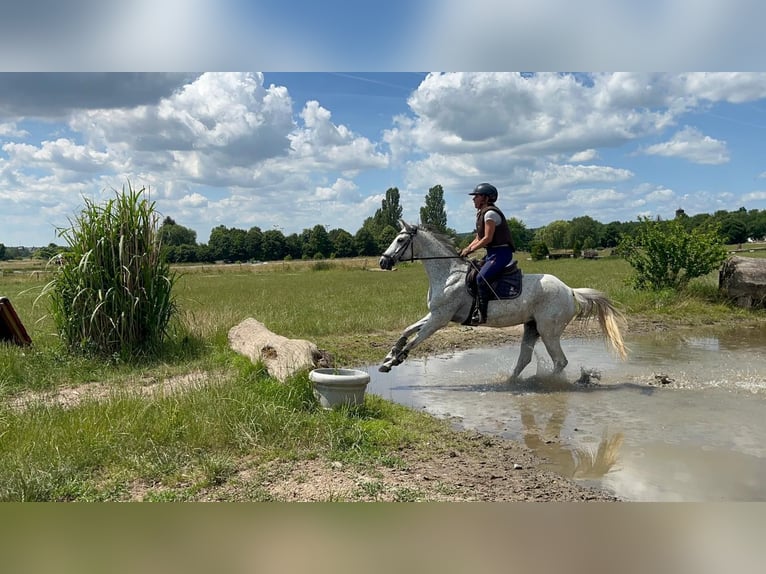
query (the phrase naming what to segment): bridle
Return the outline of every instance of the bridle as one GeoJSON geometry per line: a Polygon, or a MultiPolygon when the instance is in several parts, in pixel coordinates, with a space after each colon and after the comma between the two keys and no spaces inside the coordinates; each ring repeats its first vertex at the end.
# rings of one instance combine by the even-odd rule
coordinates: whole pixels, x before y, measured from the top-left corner
{"type": "Polygon", "coordinates": [[[418,260],[429,260],[448,259],[463,258],[460,254],[444,256],[432,256],[418,257],[414,256],[414,250],[412,245],[414,238],[417,234],[417,227],[412,227],[414,228],[402,230],[408,235],[409,239],[394,252],[393,256],[383,254],[382,258],[388,261],[392,264],[397,261],[412,262],[418,260]],[[408,247],[410,251],[410,255],[409,259],[404,259],[404,254],[408,247]]]}

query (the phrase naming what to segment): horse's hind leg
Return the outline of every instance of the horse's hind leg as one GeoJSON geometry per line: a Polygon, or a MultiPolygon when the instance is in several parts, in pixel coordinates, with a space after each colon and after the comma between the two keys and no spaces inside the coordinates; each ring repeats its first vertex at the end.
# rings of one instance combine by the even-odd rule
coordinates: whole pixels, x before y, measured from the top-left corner
{"type": "Polygon", "coordinates": [[[539,334],[535,321],[531,321],[524,324],[524,331],[522,340],[520,346],[520,350],[517,362],[513,370],[512,379],[517,379],[526,366],[530,363],[532,356],[534,347],[540,335],[539,334]]]}
{"type": "Polygon", "coordinates": [[[553,332],[542,332],[541,335],[542,340],[553,362],[553,374],[556,375],[561,374],[568,363],[568,361],[561,347],[560,340],[561,333],[558,329],[553,332]]]}

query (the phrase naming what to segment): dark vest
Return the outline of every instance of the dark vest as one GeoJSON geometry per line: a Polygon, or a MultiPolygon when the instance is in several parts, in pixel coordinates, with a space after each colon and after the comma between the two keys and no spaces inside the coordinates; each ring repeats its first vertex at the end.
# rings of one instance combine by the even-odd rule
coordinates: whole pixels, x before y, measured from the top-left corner
{"type": "Polygon", "coordinates": [[[487,247],[495,247],[509,245],[515,252],[515,248],[508,224],[504,215],[500,209],[493,205],[488,205],[477,212],[476,227],[476,232],[479,239],[484,237],[485,228],[484,216],[488,210],[494,211],[501,216],[501,223],[496,226],[492,241],[487,247]]]}

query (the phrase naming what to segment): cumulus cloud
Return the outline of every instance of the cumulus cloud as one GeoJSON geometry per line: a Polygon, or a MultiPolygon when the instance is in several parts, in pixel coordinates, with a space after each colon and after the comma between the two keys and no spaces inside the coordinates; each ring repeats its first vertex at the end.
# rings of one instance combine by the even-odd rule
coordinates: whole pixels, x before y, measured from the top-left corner
{"type": "Polygon", "coordinates": [[[755,191],[743,195],[742,200],[746,202],[755,201],[766,201],[766,191],[755,191]]]}
{"type": "Polygon", "coordinates": [[[6,123],[0,122],[0,137],[13,138],[25,138],[30,134],[25,130],[19,129],[16,124],[16,122],[8,122],[6,123]]]}
{"type": "Polygon", "coordinates": [[[305,170],[331,166],[335,169],[353,172],[363,168],[382,168],[388,165],[388,157],[377,150],[375,145],[366,138],[356,135],[344,125],[335,125],[331,120],[331,113],[314,101],[308,101],[300,115],[304,122],[304,127],[295,131],[289,135],[292,153],[300,160],[305,170]]]}
{"type": "Polygon", "coordinates": [[[323,186],[316,187],[315,197],[320,200],[354,201],[359,199],[358,186],[352,181],[341,178],[338,178],[332,185],[327,187],[323,186]]]}
{"type": "Polygon", "coordinates": [[[668,157],[677,157],[688,160],[694,163],[715,165],[729,162],[729,154],[725,143],[703,134],[696,128],[687,126],[675,133],[673,137],[668,141],[648,146],[641,151],[648,155],[658,155],[668,157]]]}
{"type": "Polygon", "coordinates": [[[598,152],[594,149],[589,149],[585,150],[575,153],[569,158],[569,162],[580,163],[592,161],[598,158],[598,152]]]}

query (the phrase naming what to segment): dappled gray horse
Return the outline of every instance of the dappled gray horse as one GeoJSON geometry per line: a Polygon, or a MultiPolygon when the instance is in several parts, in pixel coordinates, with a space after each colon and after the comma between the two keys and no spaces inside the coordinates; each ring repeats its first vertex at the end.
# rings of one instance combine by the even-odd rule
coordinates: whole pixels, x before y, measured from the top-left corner
{"type": "MultiPolygon", "coordinates": [[[[542,340],[553,362],[555,375],[561,373],[568,363],[560,344],[561,335],[572,319],[597,316],[606,340],[622,360],[627,355],[619,327],[621,316],[604,293],[590,288],[570,288],[555,276],[548,274],[524,274],[521,295],[514,299],[489,301],[486,327],[502,327],[523,324],[524,330],[519,356],[511,377],[517,378],[531,360],[534,347],[538,339],[542,340]]],[[[422,261],[429,279],[429,287],[427,299],[429,312],[420,320],[406,328],[378,369],[384,373],[405,360],[411,350],[439,329],[452,322],[463,323],[471,311],[473,299],[466,286],[466,276],[470,263],[458,254],[453,244],[447,237],[401,220],[402,229],[380,258],[380,267],[388,271],[399,261],[422,261]]]]}

